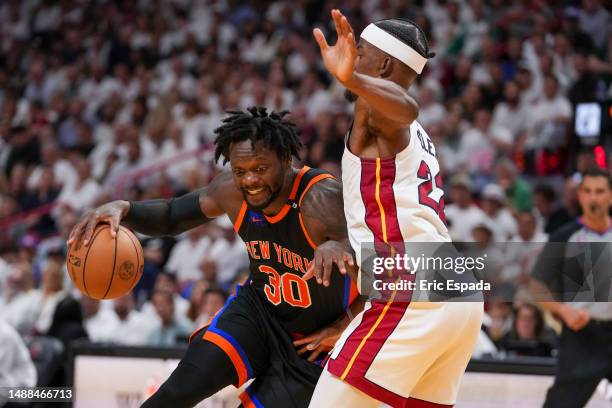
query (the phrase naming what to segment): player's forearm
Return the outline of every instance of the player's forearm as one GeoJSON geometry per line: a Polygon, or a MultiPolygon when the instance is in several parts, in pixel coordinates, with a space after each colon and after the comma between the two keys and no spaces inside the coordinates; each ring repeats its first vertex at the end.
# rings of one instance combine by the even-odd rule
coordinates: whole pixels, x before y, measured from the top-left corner
{"type": "Polygon", "coordinates": [[[408,93],[404,88],[394,82],[357,73],[354,73],[351,79],[343,83],[344,86],[357,95],[365,99],[371,107],[389,119],[400,124],[409,125],[415,120],[418,115],[419,106],[415,100],[408,93]]]}
{"type": "Polygon", "coordinates": [[[122,220],[123,224],[136,231],[151,236],[159,236],[176,235],[202,224],[210,220],[202,212],[199,203],[199,192],[192,192],[180,197],[169,199],[161,199],[133,202],[126,202],[128,207],[122,220]]]}

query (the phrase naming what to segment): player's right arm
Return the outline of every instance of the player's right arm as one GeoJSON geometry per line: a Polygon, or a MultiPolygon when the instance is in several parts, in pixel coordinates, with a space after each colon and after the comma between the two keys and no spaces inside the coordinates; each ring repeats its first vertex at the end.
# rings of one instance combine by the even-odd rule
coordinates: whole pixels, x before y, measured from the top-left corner
{"type": "Polygon", "coordinates": [[[159,236],[176,235],[209,221],[228,212],[235,206],[239,207],[242,199],[232,180],[231,172],[224,172],[215,177],[206,187],[186,194],[180,197],[168,199],[155,199],[143,201],[132,202],[121,200],[112,201],[85,213],[73,229],[68,240],[68,245],[74,245],[77,249],[81,244],[88,245],[96,226],[101,223],[108,223],[111,227],[111,236],[115,236],[120,223],[140,233],[152,236],[159,236]]]}
{"type": "Polygon", "coordinates": [[[396,128],[407,128],[418,116],[419,107],[416,101],[408,94],[407,90],[392,81],[382,78],[378,78],[354,72],[355,59],[360,55],[356,44],[353,30],[345,16],[338,10],[331,11],[337,33],[337,43],[333,46],[328,45],[324,35],[320,29],[314,29],[313,34],[319,46],[325,67],[335,77],[349,90],[366,100],[370,107],[385,118],[393,122],[396,128]]]}

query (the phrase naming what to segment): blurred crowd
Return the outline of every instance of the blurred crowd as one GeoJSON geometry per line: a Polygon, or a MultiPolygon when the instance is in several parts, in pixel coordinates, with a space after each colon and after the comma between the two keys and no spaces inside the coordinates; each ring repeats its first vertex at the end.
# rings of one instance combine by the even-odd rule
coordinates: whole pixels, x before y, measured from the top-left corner
{"type": "MultiPolygon", "coordinates": [[[[244,280],[248,260],[245,249],[226,218],[175,237],[141,238],[145,254],[145,275],[134,292],[120,299],[102,303],[81,297],[71,288],[64,269],[67,236],[82,212],[116,198],[135,200],[174,196],[205,185],[222,167],[211,160],[210,147],[225,110],[260,105],[276,110],[290,110],[305,143],[300,162],[339,174],[344,135],[351,123],[351,106],[343,99],[343,88],[326,74],[310,30],[317,25],[333,38],[329,12],[333,6],[342,9],[357,33],[370,22],[387,17],[406,17],[420,24],[435,55],[411,91],[421,106],[419,120],[435,143],[446,189],[446,213],[451,234],[457,241],[474,241],[487,245],[497,242],[544,242],[552,231],[577,216],[576,189],[580,172],[593,164],[612,169],[610,146],[601,141],[584,147],[574,133],[574,109],[577,103],[612,99],[612,17],[604,0],[561,1],[445,0],[299,0],[293,1],[179,0],[97,1],[75,0],[7,0],[0,2],[0,280],[0,319],[6,319],[22,336],[51,335],[66,341],[77,338],[133,344],[174,345],[220,308],[236,283],[244,280]]],[[[517,339],[553,338],[538,309],[523,301],[488,305],[487,351],[510,349],[517,339]]],[[[551,355],[552,346],[544,346],[536,354],[551,355]]]]}

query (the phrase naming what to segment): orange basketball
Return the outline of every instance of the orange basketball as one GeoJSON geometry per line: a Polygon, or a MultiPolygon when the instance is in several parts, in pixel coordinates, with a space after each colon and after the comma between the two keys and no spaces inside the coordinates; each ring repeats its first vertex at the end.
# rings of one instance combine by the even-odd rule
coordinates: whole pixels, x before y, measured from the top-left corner
{"type": "Polygon", "coordinates": [[[95,229],[90,242],[88,246],[81,245],[77,251],[70,247],[67,257],[67,267],[69,275],[76,287],[87,296],[94,299],[113,299],[121,296],[132,290],[142,276],[144,264],[143,251],[139,241],[135,235],[127,228],[120,226],[115,239],[111,237],[109,224],[98,224],[95,229]]]}

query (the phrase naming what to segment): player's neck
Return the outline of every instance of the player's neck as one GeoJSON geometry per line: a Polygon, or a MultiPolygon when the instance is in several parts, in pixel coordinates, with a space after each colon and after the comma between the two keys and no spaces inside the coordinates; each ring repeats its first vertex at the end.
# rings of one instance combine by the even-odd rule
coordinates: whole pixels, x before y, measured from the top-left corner
{"type": "Polygon", "coordinates": [[[291,175],[285,178],[283,186],[277,198],[265,208],[261,211],[267,216],[270,217],[274,216],[279,213],[287,202],[289,198],[297,172],[296,168],[290,167],[290,171],[291,175]]]}
{"type": "Polygon", "coordinates": [[[602,233],[606,231],[610,228],[611,224],[611,219],[609,215],[603,216],[593,216],[583,215],[581,219],[582,224],[592,230],[597,232],[602,233]]]}

